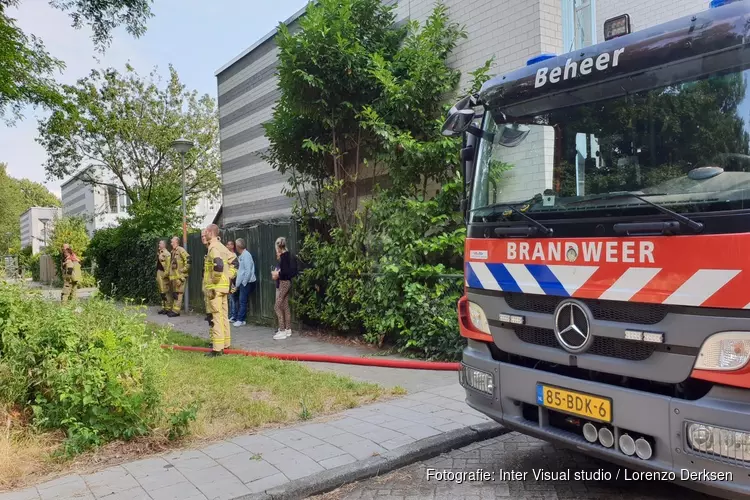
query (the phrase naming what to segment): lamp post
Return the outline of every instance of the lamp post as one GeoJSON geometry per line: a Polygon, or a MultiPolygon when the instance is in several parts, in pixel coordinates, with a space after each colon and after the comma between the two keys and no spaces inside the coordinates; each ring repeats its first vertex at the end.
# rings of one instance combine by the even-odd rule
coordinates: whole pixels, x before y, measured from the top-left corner
{"type": "Polygon", "coordinates": [[[43,239],[44,247],[46,248],[48,244],[47,241],[47,234],[48,236],[47,229],[47,225],[50,220],[51,219],[45,218],[40,218],[39,220],[43,225],[43,239]]]}
{"type": "MultiPolygon", "coordinates": [[[[183,248],[187,248],[187,232],[186,209],[186,190],[185,155],[192,149],[194,145],[192,141],[191,141],[182,137],[172,142],[173,149],[179,154],[181,159],[182,179],[182,205],[183,219],[182,224],[183,232],[183,236],[182,240],[183,244],[183,248]]],[[[184,302],[185,312],[187,313],[189,309],[188,305],[189,303],[188,286],[187,282],[185,283],[184,302]]]]}

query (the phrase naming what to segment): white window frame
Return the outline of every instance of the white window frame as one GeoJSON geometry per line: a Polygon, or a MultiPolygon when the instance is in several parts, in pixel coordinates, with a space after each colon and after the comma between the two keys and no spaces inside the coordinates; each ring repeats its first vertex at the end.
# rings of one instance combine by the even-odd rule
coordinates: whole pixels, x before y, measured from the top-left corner
{"type": "MultiPolygon", "coordinates": [[[[583,48],[583,44],[576,35],[575,30],[576,25],[575,20],[575,4],[576,0],[561,0],[562,4],[563,49],[563,53],[569,52],[583,48]]],[[[591,44],[597,44],[596,0],[589,0],[591,24],[590,28],[591,32],[591,44]]]]}

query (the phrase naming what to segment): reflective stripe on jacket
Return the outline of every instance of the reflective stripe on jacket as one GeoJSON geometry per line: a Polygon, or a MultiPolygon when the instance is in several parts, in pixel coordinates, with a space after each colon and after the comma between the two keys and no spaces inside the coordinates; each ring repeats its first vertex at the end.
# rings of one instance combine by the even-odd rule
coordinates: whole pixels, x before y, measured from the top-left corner
{"type": "Polygon", "coordinates": [[[204,262],[204,272],[203,281],[205,290],[213,290],[224,293],[229,293],[231,280],[235,278],[237,270],[234,264],[236,257],[234,253],[230,251],[220,242],[214,237],[209,244],[208,253],[204,262]]]}

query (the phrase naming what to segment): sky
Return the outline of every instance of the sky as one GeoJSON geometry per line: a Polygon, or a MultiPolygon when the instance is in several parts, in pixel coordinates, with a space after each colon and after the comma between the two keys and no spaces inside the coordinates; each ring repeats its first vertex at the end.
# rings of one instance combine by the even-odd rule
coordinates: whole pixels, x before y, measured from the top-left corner
{"type": "MultiPolygon", "coordinates": [[[[70,18],[64,13],[49,7],[47,0],[21,0],[19,8],[10,10],[9,14],[26,33],[40,37],[51,54],[66,63],[66,70],[54,77],[61,83],[71,83],[88,75],[92,68],[113,67],[122,71],[128,61],[143,76],[156,66],[160,74],[167,77],[169,63],[174,65],[182,81],[189,88],[216,97],[216,81],[214,72],[306,5],[306,0],[154,0],[152,7],[154,17],[149,20],[147,34],[136,40],[123,30],[117,30],[112,44],[103,56],[94,50],[88,29],[75,30],[70,25],[70,18]]],[[[47,180],[43,166],[47,156],[44,150],[36,141],[38,118],[45,116],[44,111],[28,108],[23,119],[11,128],[0,122],[0,162],[8,164],[9,175],[18,178],[26,178],[44,184],[59,197],[61,184],[67,179],[47,180]]]]}

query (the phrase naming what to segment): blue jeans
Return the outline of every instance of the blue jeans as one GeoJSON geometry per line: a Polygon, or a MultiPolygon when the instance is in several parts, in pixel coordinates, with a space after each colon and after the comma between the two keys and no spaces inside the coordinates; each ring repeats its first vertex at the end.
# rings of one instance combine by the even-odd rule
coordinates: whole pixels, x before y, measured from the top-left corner
{"type": "Polygon", "coordinates": [[[236,321],[237,305],[237,300],[238,292],[228,294],[228,307],[229,319],[234,318],[236,321]]]}
{"type": "Polygon", "coordinates": [[[238,313],[236,319],[238,321],[246,321],[247,312],[248,308],[248,303],[250,295],[254,290],[257,282],[251,282],[246,285],[240,285],[238,289],[238,313]]]}

